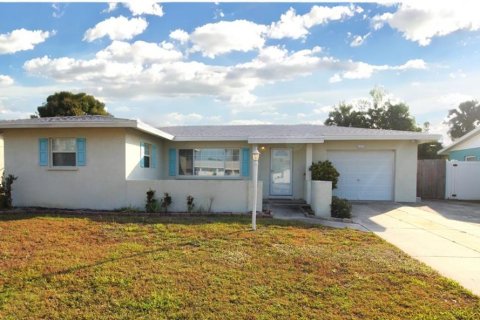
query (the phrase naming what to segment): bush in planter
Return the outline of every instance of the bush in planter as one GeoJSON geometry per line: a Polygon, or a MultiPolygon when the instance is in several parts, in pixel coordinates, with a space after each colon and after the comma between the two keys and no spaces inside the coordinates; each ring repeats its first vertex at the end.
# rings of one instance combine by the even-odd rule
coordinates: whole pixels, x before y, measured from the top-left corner
{"type": "Polygon", "coordinates": [[[331,210],[331,216],[335,218],[351,218],[351,214],[352,206],[346,199],[339,198],[335,196],[332,197],[331,210]]]}
{"type": "Polygon", "coordinates": [[[326,160],[327,161],[320,161],[316,163],[312,163],[309,169],[312,173],[312,180],[332,181],[332,189],[335,189],[337,186],[339,174],[338,172],[330,161],[326,160]]]}

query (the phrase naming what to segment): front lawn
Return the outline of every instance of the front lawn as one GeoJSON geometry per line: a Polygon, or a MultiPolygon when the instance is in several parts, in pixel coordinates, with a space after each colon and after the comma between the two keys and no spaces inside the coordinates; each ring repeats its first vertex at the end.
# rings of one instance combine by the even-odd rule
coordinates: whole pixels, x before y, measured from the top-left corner
{"type": "Polygon", "coordinates": [[[24,215],[20,216],[1,214],[0,219],[0,319],[293,319],[480,319],[480,300],[458,286],[374,235],[350,230],[339,230],[278,221],[271,219],[260,219],[258,232],[249,231],[249,219],[242,217],[160,217],[154,218],[130,217],[80,218],[24,215]]]}

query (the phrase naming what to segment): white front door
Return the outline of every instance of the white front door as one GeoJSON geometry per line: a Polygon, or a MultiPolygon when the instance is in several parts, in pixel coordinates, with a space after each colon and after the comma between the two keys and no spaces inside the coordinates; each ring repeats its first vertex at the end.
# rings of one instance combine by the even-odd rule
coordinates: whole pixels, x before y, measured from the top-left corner
{"type": "Polygon", "coordinates": [[[281,148],[283,149],[271,149],[271,163],[270,186],[270,195],[275,196],[292,196],[292,149],[281,148]]]}

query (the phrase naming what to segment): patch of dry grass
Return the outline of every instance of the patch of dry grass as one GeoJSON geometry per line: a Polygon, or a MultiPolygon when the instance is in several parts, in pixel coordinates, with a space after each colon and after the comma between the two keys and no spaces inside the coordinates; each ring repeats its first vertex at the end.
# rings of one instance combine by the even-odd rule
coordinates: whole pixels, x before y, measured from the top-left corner
{"type": "Polygon", "coordinates": [[[205,319],[406,319],[480,319],[480,301],[455,283],[442,277],[424,265],[412,259],[374,235],[350,230],[338,230],[277,221],[269,219],[260,219],[258,232],[250,232],[248,219],[240,217],[187,217],[130,218],[126,217],[88,218],[2,215],[0,219],[0,318],[7,319],[205,319]]]}

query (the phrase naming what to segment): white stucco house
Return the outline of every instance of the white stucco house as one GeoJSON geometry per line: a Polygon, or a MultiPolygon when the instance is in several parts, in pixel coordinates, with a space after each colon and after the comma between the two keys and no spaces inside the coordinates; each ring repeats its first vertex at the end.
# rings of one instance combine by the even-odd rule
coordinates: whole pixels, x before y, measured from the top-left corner
{"type": "Polygon", "coordinates": [[[480,126],[461,137],[455,140],[449,145],[444,148],[437,153],[439,154],[448,156],[448,160],[467,161],[480,161],[480,126]]]}
{"type": "Polygon", "coordinates": [[[140,121],[100,116],[80,116],[0,121],[0,130],[4,145],[4,164],[6,173],[18,176],[14,184],[13,199],[15,206],[31,206],[65,208],[113,209],[124,207],[144,207],[146,190],[153,188],[159,197],[166,191],[173,197],[172,211],[186,211],[186,195],[193,195],[197,207],[209,207],[216,212],[245,212],[250,209],[253,195],[251,161],[251,151],[255,145],[260,151],[259,169],[258,210],[262,208],[262,199],[272,198],[302,199],[311,202],[311,176],[308,169],[311,164],[320,160],[331,160],[340,173],[339,183],[334,195],[353,200],[377,200],[411,202],[416,201],[417,144],[437,140],[440,136],[426,133],[350,128],[316,125],[293,125],[187,126],[154,128],[140,121]]]}

